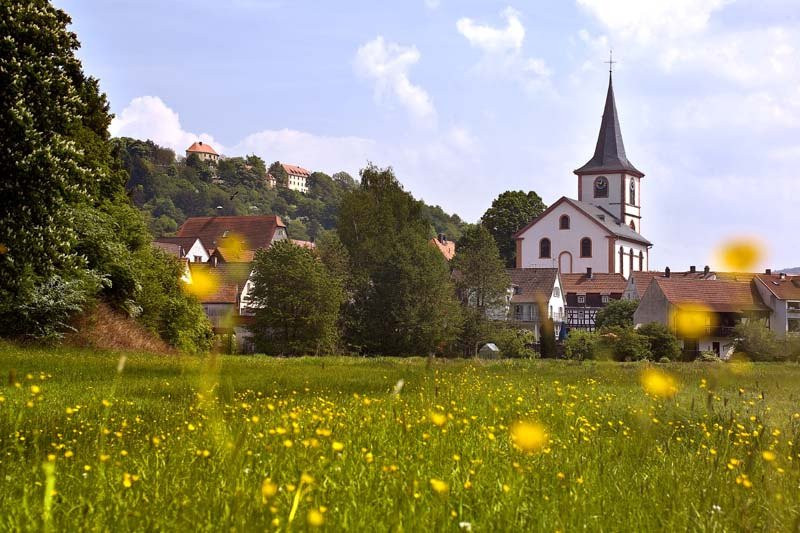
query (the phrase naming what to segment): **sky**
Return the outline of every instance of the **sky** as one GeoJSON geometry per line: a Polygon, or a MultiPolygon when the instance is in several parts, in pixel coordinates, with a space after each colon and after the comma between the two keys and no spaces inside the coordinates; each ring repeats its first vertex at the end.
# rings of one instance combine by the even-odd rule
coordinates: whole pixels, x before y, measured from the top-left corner
{"type": "Polygon", "coordinates": [[[477,221],[497,195],[507,190],[535,190],[549,206],[562,196],[577,197],[577,179],[572,171],[585,163],[593,153],[607,89],[609,50],[613,49],[615,94],[628,158],[646,174],[642,184],[642,233],[654,244],[649,267],[685,270],[691,265],[719,267],[717,251],[727,240],[744,237],[757,239],[766,251],[760,266],[778,268],[800,265],[800,11],[796,0],[568,0],[518,1],[432,0],[315,2],[296,0],[54,0],[70,14],[82,46],[78,53],[87,73],[98,78],[115,114],[110,133],[149,139],[182,153],[195,139],[205,140],[226,156],[257,154],[268,163],[278,160],[329,173],[344,170],[354,175],[368,162],[392,167],[407,191],[471,222],[477,221]]]}

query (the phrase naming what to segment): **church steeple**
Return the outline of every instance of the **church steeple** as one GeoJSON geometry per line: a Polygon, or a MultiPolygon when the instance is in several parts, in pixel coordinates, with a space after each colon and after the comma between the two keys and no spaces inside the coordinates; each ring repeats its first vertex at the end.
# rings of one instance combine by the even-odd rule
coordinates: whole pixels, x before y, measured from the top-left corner
{"type": "Polygon", "coordinates": [[[602,119],[594,155],[586,164],[574,171],[577,175],[586,174],[623,172],[640,178],[644,176],[626,157],[615,101],[611,72],[609,72],[609,81],[607,95],[602,119]]]}

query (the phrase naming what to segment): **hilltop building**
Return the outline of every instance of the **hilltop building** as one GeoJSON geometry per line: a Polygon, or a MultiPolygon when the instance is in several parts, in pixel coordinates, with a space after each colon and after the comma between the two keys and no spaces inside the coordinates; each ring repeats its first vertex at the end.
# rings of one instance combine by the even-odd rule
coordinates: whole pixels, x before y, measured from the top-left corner
{"type": "Polygon", "coordinates": [[[517,268],[542,267],[557,267],[562,274],[582,273],[590,269],[597,274],[620,274],[627,279],[633,271],[648,271],[651,243],[642,234],[642,215],[641,190],[644,174],[628,160],[623,143],[610,72],[604,111],[594,154],[588,162],[574,171],[578,179],[578,199],[561,197],[543,213],[515,234],[517,268]]]}
{"type": "Polygon", "coordinates": [[[307,193],[309,188],[308,180],[311,175],[310,171],[302,167],[290,164],[280,163],[287,176],[286,183],[282,183],[271,173],[267,173],[266,181],[268,188],[284,187],[289,189],[298,191],[303,193],[307,193]]]}
{"type": "Polygon", "coordinates": [[[197,155],[201,160],[215,163],[219,160],[220,156],[209,144],[205,144],[201,141],[197,141],[188,148],[186,150],[186,158],[193,154],[197,155]]]}

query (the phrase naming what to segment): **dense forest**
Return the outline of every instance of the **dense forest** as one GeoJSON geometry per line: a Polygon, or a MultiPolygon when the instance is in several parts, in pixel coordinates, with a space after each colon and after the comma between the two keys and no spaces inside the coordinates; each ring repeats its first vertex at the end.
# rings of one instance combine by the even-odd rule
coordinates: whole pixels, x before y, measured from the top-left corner
{"type": "MultiPolygon", "coordinates": [[[[358,181],[346,172],[338,172],[330,176],[321,172],[313,172],[308,180],[308,194],[283,188],[271,189],[266,186],[267,164],[256,155],[225,158],[215,164],[202,161],[195,155],[185,158],[177,158],[174,151],[159,146],[152,142],[126,138],[113,139],[117,155],[130,175],[126,188],[133,202],[145,215],[152,233],[156,237],[173,233],[188,216],[278,214],[284,219],[290,236],[296,239],[315,240],[321,231],[334,228],[341,200],[345,193],[357,187],[358,181]]],[[[460,238],[465,223],[455,214],[449,215],[438,206],[430,206],[419,200],[423,216],[429,223],[431,237],[441,232],[454,240],[460,238]]]]}

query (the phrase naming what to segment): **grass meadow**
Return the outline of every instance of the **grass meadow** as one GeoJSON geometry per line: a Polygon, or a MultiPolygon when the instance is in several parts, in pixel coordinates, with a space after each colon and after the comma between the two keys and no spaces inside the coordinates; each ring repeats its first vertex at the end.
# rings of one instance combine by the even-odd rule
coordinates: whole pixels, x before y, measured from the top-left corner
{"type": "Polygon", "coordinates": [[[654,384],[642,380],[645,364],[399,359],[222,357],[190,358],[68,349],[29,349],[0,343],[0,530],[95,530],[260,531],[347,530],[366,531],[576,531],[797,530],[800,516],[800,366],[773,364],[661,364],[654,384]]]}

